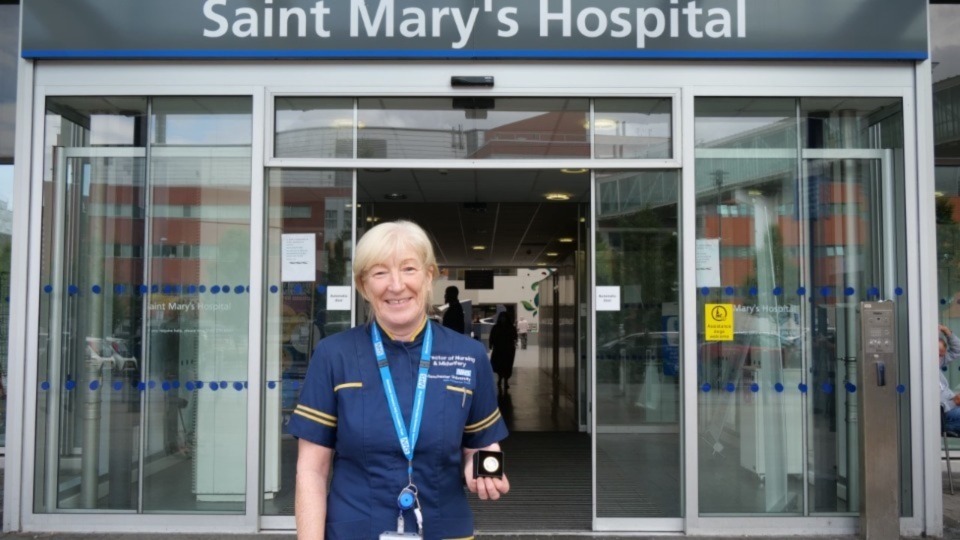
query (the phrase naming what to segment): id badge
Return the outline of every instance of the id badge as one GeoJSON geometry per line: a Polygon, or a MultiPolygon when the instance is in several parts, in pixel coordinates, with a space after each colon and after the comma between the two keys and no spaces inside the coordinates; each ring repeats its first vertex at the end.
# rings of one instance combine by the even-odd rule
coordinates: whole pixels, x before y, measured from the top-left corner
{"type": "Polygon", "coordinates": [[[379,540],[400,540],[423,539],[419,534],[412,532],[406,532],[402,533],[394,531],[388,531],[380,534],[379,536],[379,540]]]}

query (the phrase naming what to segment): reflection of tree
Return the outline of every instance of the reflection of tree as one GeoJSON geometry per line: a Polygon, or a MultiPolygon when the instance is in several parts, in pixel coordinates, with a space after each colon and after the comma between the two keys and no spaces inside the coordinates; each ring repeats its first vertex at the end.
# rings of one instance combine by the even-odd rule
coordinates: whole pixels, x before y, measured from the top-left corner
{"type": "Polygon", "coordinates": [[[621,285],[622,302],[630,300],[625,293],[628,287],[639,292],[639,302],[631,302],[621,313],[626,333],[661,330],[662,303],[677,301],[678,260],[677,239],[674,228],[664,226],[671,223],[673,219],[666,219],[653,210],[648,208],[633,213],[601,220],[600,228],[604,238],[598,242],[597,283],[621,285]]]}
{"type": "Polygon", "coordinates": [[[935,212],[937,227],[938,282],[940,283],[940,297],[945,298],[952,298],[953,292],[959,290],[956,281],[960,280],[960,238],[960,226],[954,218],[954,207],[952,201],[947,197],[937,197],[935,201],[935,212]]]}

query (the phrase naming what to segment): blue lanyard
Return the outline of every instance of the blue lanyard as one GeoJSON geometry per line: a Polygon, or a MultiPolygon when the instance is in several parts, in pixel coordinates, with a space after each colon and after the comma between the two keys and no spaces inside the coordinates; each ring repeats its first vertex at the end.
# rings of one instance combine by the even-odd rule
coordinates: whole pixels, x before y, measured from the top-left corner
{"type": "Polygon", "coordinates": [[[427,320],[421,352],[416,389],[409,431],[409,435],[403,420],[391,374],[389,368],[381,336],[376,323],[372,323],[372,340],[384,389],[397,435],[403,452],[408,461],[408,476],[412,476],[412,464],[415,447],[420,429],[432,349],[432,328],[427,320]]]}

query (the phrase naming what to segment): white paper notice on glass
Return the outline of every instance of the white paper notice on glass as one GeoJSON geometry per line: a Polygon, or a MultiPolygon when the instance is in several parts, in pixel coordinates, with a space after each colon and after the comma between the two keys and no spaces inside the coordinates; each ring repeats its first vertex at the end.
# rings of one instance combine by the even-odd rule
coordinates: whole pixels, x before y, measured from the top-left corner
{"type": "Polygon", "coordinates": [[[316,235],[312,233],[304,234],[283,234],[281,240],[281,282],[312,282],[316,280],[316,235]]]}
{"type": "Polygon", "coordinates": [[[696,282],[698,287],[720,287],[720,238],[696,239],[696,282]]]}
{"type": "Polygon", "coordinates": [[[326,295],[327,301],[326,309],[329,311],[349,311],[351,306],[351,286],[328,286],[326,289],[326,295]]]}
{"type": "Polygon", "coordinates": [[[620,311],[621,294],[619,286],[596,286],[596,311],[620,311]]]}

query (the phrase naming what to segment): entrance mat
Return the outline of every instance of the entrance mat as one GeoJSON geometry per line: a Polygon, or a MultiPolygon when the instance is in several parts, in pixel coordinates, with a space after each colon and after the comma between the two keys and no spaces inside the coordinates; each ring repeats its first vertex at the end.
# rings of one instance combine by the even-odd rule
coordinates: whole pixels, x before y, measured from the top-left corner
{"type": "Polygon", "coordinates": [[[501,443],[505,456],[505,470],[511,482],[511,491],[499,501],[481,501],[473,494],[468,494],[475,518],[475,528],[478,532],[535,531],[585,531],[591,529],[591,477],[590,438],[588,434],[573,432],[513,432],[501,443]]]}

